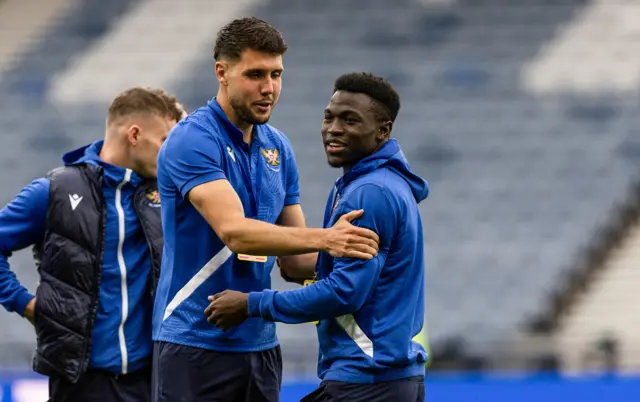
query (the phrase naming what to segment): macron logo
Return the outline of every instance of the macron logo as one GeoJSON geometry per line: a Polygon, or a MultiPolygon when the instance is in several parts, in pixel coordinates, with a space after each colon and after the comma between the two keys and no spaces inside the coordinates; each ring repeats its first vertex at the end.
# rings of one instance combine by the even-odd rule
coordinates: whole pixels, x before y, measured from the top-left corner
{"type": "Polygon", "coordinates": [[[71,205],[72,210],[75,210],[81,201],[82,201],[83,197],[78,195],[79,194],[72,194],[74,195],[69,194],[69,197],[71,205]]]}
{"type": "Polygon", "coordinates": [[[228,146],[227,145],[227,150],[229,154],[233,160],[235,163],[236,161],[236,159],[232,149],[228,146]]]}

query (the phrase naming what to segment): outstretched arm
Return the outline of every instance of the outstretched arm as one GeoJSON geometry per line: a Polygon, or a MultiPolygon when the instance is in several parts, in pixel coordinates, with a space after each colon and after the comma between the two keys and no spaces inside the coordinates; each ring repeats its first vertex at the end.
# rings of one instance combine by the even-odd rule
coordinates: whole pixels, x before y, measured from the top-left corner
{"type": "Polygon", "coordinates": [[[268,255],[283,256],[324,251],[339,257],[349,256],[355,258],[370,259],[377,254],[377,235],[370,230],[353,226],[348,222],[362,215],[362,211],[355,211],[349,214],[330,229],[323,229],[279,226],[246,217],[240,199],[228,181],[223,179],[205,183],[193,188],[188,195],[188,199],[203,216],[221,239],[233,252],[257,255],[268,255]]]}
{"type": "Polygon", "coordinates": [[[260,292],[243,293],[231,290],[226,290],[208,299],[212,302],[205,311],[208,321],[225,330],[240,324],[248,317],[261,317],[266,320],[294,324],[322,320],[354,312],[360,309],[369,297],[377,282],[386,258],[386,252],[382,252],[369,261],[350,259],[336,259],[334,270],[328,277],[309,286],[282,292],[266,289],[260,292]]]}
{"type": "Polygon", "coordinates": [[[352,226],[349,222],[363,212],[355,211],[330,229],[316,229],[297,227],[283,227],[245,217],[243,206],[236,192],[228,181],[222,168],[225,155],[211,133],[192,123],[187,122],[176,126],[163,146],[158,159],[159,170],[163,172],[159,179],[166,175],[179,190],[184,198],[193,205],[232,252],[245,254],[279,256],[325,251],[339,257],[347,256],[356,258],[369,259],[377,254],[378,237],[373,231],[352,226]]]}

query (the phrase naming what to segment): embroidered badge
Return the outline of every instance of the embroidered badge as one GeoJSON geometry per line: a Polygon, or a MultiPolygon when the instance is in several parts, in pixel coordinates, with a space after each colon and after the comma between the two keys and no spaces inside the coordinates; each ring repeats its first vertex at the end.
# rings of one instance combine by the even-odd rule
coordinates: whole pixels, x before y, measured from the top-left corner
{"type": "Polygon", "coordinates": [[[158,190],[154,189],[146,193],[146,197],[150,202],[147,204],[151,207],[160,207],[160,198],[158,190]]]}
{"type": "Polygon", "coordinates": [[[272,166],[275,167],[280,165],[280,157],[279,152],[278,150],[274,148],[275,149],[261,149],[261,152],[266,162],[267,163],[272,166]]]}

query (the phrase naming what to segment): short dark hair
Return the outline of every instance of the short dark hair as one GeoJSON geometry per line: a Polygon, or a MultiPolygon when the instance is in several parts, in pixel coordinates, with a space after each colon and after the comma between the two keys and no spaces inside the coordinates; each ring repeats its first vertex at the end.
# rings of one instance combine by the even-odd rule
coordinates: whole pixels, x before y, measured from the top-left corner
{"type": "Polygon", "coordinates": [[[375,102],[377,118],[382,121],[390,121],[394,122],[398,114],[400,107],[400,99],[399,95],[392,85],[384,79],[367,72],[355,72],[342,75],[335,81],[334,88],[334,93],[337,91],[345,91],[355,93],[362,93],[368,95],[375,102]]]}
{"type": "Polygon", "coordinates": [[[286,52],[288,47],[283,37],[281,32],[266,22],[254,17],[247,17],[236,19],[227,24],[218,32],[214,49],[214,59],[217,61],[224,57],[233,60],[238,60],[241,56],[242,52],[248,49],[271,54],[282,55],[286,52]]]}

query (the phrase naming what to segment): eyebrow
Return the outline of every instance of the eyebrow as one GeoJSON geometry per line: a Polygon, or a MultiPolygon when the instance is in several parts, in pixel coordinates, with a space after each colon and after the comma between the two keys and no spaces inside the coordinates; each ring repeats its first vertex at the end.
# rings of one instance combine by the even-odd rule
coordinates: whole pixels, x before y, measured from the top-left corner
{"type": "Polygon", "coordinates": [[[343,110],[338,110],[338,112],[337,113],[333,111],[328,107],[326,107],[324,113],[329,113],[333,115],[343,115],[352,114],[357,116],[362,117],[362,113],[361,113],[355,109],[351,108],[343,110]]]}
{"type": "Polygon", "coordinates": [[[280,68],[271,70],[267,68],[263,68],[257,67],[256,68],[252,68],[245,70],[245,73],[256,72],[269,72],[267,71],[276,72],[283,72],[283,68],[280,68]]]}

